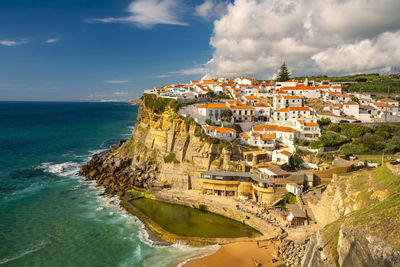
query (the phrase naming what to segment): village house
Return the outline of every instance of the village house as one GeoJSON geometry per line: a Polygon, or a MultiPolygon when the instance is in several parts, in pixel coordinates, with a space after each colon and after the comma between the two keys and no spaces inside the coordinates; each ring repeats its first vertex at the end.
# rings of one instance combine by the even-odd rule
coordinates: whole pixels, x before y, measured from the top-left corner
{"type": "Polygon", "coordinates": [[[243,95],[242,100],[245,104],[250,106],[254,106],[260,102],[260,98],[257,96],[244,96],[243,95]]]}
{"type": "Polygon", "coordinates": [[[294,156],[293,155],[293,153],[286,149],[282,149],[284,150],[274,150],[272,153],[272,162],[277,164],[278,165],[282,165],[286,164],[290,165],[290,157],[294,156]]]}
{"type": "Polygon", "coordinates": [[[284,108],[278,109],[274,111],[273,116],[274,121],[278,121],[282,122],[295,120],[300,119],[310,119],[315,117],[315,111],[312,109],[308,107],[290,107],[288,108],[284,108]]]}
{"type": "Polygon", "coordinates": [[[375,103],[370,104],[378,110],[378,111],[383,112],[387,112],[391,115],[397,116],[396,115],[398,114],[399,108],[398,106],[386,103],[379,102],[375,102],[375,103]]]}
{"type": "Polygon", "coordinates": [[[245,105],[241,104],[243,105],[239,105],[231,106],[230,109],[231,109],[234,121],[235,122],[250,122],[254,121],[255,115],[255,111],[254,107],[248,106],[249,105],[245,105]]]}
{"type": "Polygon", "coordinates": [[[253,126],[251,132],[258,132],[261,134],[275,134],[276,140],[277,140],[287,145],[293,145],[295,142],[300,136],[300,131],[297,130],[291,127],[281,126],[269,124],[263,124],[265,125],[261,125],[253,126]]]}
{"type": "Polygon", "coordinates": [[[303,98],[299,96],[279,95],[274,95],[273,100],[273,106],[275,110],[278,109],[292,107],[299,107],[303,106],[303,98]]]}
{"type": "Polygon", "coordinates": [[[391,105],[399,107],[397,106],[399,106],[399,102],[395,100],[388,98],[383,98],[385,99],[381,99],[376,102],[383,103],[385,103],[391,105]]]}
{"type": "Polygon", "coordinates": [[[254,104],[255,113],[255,117],[256,121],[268,121],[271,116],[272,112],[272,108],[268,105],[263,103],[259,103],[255,105],[254,104]]]}
{"type": "Polygon", "coordinates": [[[197,107],[199,114],[205,118],[203,119],[209,119],[215,122],[218,122],[222,117],[222,115],[223,111],[228,109],[228,107],[226,103],[209,103],[205,104],[202,104],[198,106],[197,107]]]}
{"type": "Polygon", "coordinates": [[[296,86],[292,87],[282,87],[281,90],[285,91],[289,95],[296,95],[308,98],[320,98],[321,96],[320,91],[315,88],[316,87],[311,86],[307,86],[303,84],[297,84],[296,86]]]}
{"type": "Polygon", "coordinates": [[[321,134],[319,125],[315,122],[309,122],[302,120],[299,119],[295,121],[295,127],[301,134],[300,133],[300,138],[309,139],[314,139],[318,138],[321,134]]]}
{"type": "Polygon", "coordinates": [[[354,118],[358,118],[359,112],[359,104],[355,102],[351,101],[350,101],[346,103],[343,103],[343,114],[347,115],[348,116],[353,116],[354,118]]]}
{"type": "Polygon", "coordinates": [[[220,139],[225,140],[229,142],[233,141],[236,137],[236,131],[233,129],[229,128],[215,127],[217,126],[202,125],[203,128],[206,134],[211,135],[209,136],[214,137],[220,139]]]}
{"type": "Polygon", "coordinates": [[[243,132],[245,133],[241,133],[241,143],[253,146],[258,146],[261,150],[266,151],[271,151],[275,149],[276,147],[276,135],[274,134],[264,134],[256,132],[243,132]]]}

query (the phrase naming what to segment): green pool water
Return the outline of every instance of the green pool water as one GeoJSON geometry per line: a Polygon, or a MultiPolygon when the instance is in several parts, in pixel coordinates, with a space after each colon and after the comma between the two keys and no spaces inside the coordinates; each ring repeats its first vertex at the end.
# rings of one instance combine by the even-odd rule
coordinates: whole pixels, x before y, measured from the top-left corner
{"type": "Polygon", "coordinates": [[[261,234],[254,229],[237,221],[230,219],[226,217],[209,212],[196,209],[185,206],[168,203],[155,200],[142,198],[142,199],[133,200],[132,203],[142,212],[154,220],[155,222],[166,230],[177,235],[195,237],[222,238],[253,237],[261,234]]]}

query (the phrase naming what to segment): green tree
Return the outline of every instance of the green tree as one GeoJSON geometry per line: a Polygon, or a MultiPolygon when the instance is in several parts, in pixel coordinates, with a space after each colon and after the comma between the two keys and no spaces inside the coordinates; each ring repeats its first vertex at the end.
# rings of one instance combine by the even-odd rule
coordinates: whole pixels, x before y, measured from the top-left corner
{"type": "Polygon", "coordinates": [[[353,102],[359,103],[359,99],[357,97],[353,96],[351,98],[353,102]]]}
{"type": "Polygon", "coordinates": [[[282,66],[280,68],[277,79],[276,80],[276,81],[281,82],[282,82],[286,81],[290,79],[290,72],[288,70],[287,66],[285,62],[283,62],[282,66]]]}
{"type": "Polygon", "coordinates": [[[320,126],[329,125],[331,122],[330,118],[323,118],[325,117],[321,118],[322,119],[318,120],[318,123],[320,126]]]}

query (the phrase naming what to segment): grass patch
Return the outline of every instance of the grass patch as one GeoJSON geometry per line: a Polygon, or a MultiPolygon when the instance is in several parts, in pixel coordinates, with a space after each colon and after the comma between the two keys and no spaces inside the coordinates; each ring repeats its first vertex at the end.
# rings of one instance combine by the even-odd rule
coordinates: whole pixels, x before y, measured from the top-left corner
{"type": "Polygon", "coordinates": [[[168,155],[164,156],[164,163],[180,163],[176,158],[176,154],[174,153],[169,153],[168,155]]]}
{"type": "Polygon", "coordinates": [[[207,205],[201,204],[199,204],[198,208],[200,211],[204,211],[204,212],[208,211],[208,209],[207,205]]]}

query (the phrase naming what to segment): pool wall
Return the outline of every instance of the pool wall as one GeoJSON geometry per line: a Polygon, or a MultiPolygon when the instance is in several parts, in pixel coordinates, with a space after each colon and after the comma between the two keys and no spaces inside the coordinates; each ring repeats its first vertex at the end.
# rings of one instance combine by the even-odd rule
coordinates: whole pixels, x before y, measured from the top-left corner
{"type": "Polygon", "coordinates": [[[238,241],[255,240],[252,238],[243,237],[241,238],[215,238],[195,237],[191,237],[181,236],[171,233],[167,231],[155,222],[148,216],[135,207],[130,201],[125,199],[121,201],[120,205],[138,217],[138,218],[147,228],[158,236],[163,240],[169,243],[174,244],[178,243],[183,245],[200,246],[205,246],[215,244],[224,244],[238,241]]]}

